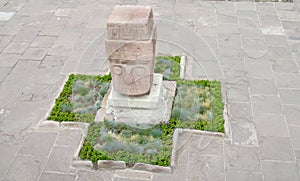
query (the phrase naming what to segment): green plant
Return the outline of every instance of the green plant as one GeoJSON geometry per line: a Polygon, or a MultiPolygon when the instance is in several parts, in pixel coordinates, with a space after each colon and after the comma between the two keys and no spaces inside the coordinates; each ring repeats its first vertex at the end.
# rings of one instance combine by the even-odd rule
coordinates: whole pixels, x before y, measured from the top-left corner
{"type": "Polygon", "coordinates": [[[109,84],[111,80],[111,75],[99,76],[83,75],[79,74],[75,75],[76,74],[70,74],[68,79],[65,84],[62,91],[59,96],[55,101],[55,104],[50,113],[47,119],[61,122],[62,121],[72,121],[87,122],[92,123],[94,119],[95,113],[96,115],[96,110],[100,108],[102,99],[103,99],[104,95],[109,88],[109,84]]]}

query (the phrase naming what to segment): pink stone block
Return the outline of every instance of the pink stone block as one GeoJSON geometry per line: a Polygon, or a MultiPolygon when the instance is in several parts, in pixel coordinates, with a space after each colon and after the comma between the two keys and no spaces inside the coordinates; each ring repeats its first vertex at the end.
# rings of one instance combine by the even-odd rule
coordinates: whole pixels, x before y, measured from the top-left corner
{"type": "Polygon", "coordinates": [[[105,42],[106,53],[109,61],[110,61],[110,68],[112,75],[112,79],[113,89],[117,92],[124,95],[135,96],[147,94],[149,93],[153,81],[154,63],[156,40],[156,29],[154,25],[152,9],[148,6],[131,6],[128,5],[124,6],[116,6],[108,20],[107,27],[107,36],[105,42]]]}
{"type": "Polygon", "coordinates": [[[107,24],[107,39],[114,40],[140,40],[149,39],[153,33],[154,22],[153,21],[153,13],[151,7],[147,6],[135,6],[128,5],[124,6],[115,6],[112,13],[109,18],[107,24]]]}

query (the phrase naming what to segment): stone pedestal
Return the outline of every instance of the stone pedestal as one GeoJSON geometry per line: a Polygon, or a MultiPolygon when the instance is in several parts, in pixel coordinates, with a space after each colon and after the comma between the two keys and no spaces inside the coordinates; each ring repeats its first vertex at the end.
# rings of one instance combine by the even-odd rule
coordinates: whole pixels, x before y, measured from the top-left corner
{"type": "Polygon", "coordinates": [[[153,74],[153,83],[151,87],[150,93],[147,95],[137,96],[131,97],[120,94],[112,89],[108,97],[106,113],[114,115],[114,120],[116,121],[123,122],[132,126],[141,128],[150,126],[164,122],[168,122],[171,114],[173,96],[177,85],[170,89],[163,86],[162,74],[153,74]]]}

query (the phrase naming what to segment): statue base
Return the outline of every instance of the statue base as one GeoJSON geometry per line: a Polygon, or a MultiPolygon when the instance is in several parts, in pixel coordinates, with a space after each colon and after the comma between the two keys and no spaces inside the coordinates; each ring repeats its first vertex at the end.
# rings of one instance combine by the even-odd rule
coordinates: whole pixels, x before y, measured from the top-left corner
{"type": "Polygon", "coordinates": [[[112,89],[109,94],[107,100],[106,110],[106,114],[113,115],[115,121],[122,122],[134,127],[145,128],[162,123],[167,123],[170,119],[173,100],[175,95],[176,87],[176,81],[163,81],[163,78],[161,74],[153,74],[153,83],[149,94],[140,96],[127,96],[120,94],[116,92],[112,89]]]}

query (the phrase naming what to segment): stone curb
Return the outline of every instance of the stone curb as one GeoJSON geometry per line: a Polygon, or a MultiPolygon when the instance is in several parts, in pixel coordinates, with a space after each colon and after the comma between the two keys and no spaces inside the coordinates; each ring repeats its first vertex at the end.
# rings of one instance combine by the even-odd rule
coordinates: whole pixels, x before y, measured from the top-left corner
{"type": "Polygon", "coordinates": [[[97,163],[98,169],[126,169],[126,163],[124,161],[120,161],[104,160],[99,160],[97,163]]]}
{"type": "Polygon", "coordinates": [[[48,127],[53,128],[60,128],[60,123],[56,121],[46,120],[44,121],[40,121],[39,126],[38,124],[37,128],[41,127],[46,128],[48,127]]]}
{"type": "Polygon", "coordinates": [[[71,166],[73,169],[81,169],[79,170],[84,169],[92,169],[93,167],[93,163],[91,161],[87,160],[74,160],[71,166]]]}
{"type": "Polygon", "coordinates": [[[146,171],[160,173],[172,173],[172,169],[170,167],[166,167],[155,165],[140,163],[136,163],[132,168],[133,170],[137,170],[146,171]]]}

